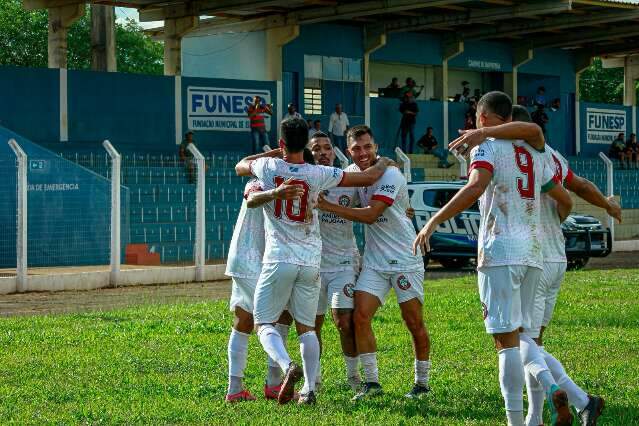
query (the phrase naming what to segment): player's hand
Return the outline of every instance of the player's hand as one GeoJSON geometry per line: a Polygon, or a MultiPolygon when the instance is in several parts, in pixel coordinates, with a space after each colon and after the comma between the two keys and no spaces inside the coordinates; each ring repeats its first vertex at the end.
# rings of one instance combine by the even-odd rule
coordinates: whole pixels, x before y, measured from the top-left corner
{"type": "Polygon", "coordinates": [[[321,191],[318,195],[317,201],[315,205],[315,208],[317,208],[321,210],[327,210],[326,207],[330,204],[325,198],[325,194],[321,191]]]}
{"type": "Polygon", "coordinates": [[[271,157],[278,158],[283,158],[283,151],[281,148],[278,148],[268,151],[268,155],[271,157]]]}
{"type": "Polygon", "coordinates": [[[416,255],[419,248],[422,256],[431,251],[430,250],[429,240],[435,229],[430,220],[422,229],[417,235],[413,243],[413,255],[416,255]]]}
{"type": "Polygon", "coordinates": [[[415,216],[415,211],[412,207],[408,207],[408,208],[405,213],[408,218],[412,220],[415,216]]]}
{"type": "Polygon", "coordinates": [[[458,130],[460,136],[450,143],[448,147],[450,151],[456,151],[459,155],[465,156],[476,146],[480,145],[486,138],[482,129],[472,129],[470,130],[458,130]]]}
{"type": "Polygon", "coordinates": [[[620,225],[622,222],[622,212],[621,208],[617,202],[615,200],[613,196],[611,196],[607,198],[609,206],[608,206],[607,210],[606,210],[608,214],[617,220],[620,225]]]}
{"type": "Polygon", "coordinates": [[[301,198],[304,194],[304,188],[300,185],[290,185],[293,178],[289,178],[277,187],[274,191],[274,195],[275,199],[286,200],[301,198]]]}

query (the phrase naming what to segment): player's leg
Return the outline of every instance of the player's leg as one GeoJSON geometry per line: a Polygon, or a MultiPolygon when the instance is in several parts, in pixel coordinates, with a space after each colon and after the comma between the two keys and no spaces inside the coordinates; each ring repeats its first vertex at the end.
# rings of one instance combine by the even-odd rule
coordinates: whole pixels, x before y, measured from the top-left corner
{"type": "Polygon", "coordinates": [[[430,391],[428,384],[431,364],[430,359],[430,340],[428,332],[423,320],[423,302],[424,298],[423,285],[424,274],[422,270],[410,273],[398,274],[391,277],[391,283],[396,293],[403,319],[412,337],[414,350],[414,355],[415,379],[413,389],[405,396],[409,398],[418,398],[426,394],[430,391]]]}
{"type": "MultiPolygon", "coordinates": [[[[322,349],[322,344],[321,331],[325,320],[325,316],[328,308],[328,285],[325,279],[325,274],[321,273],[318,284],[320,288],[318,297],[318,301],[315,322],[315,332],[319,343],[320,351],[320,361],[321,359],[322,349]]],[[[320,362],[316,376],[316,389],[321,385],[321,360],[320,362]]]]}
{"type": "Polygon", "coordinates": [[[323,345],[322,341],[321,332],[325,319],[325,315],[317,315],[315,321],[315,332],[318,340],[320,357],[320,361],[317,367],[317,370],[315,376],[315,387],[317,391],[321,385],[322,378],[321,377],[321,356],[323,352],[323,345]]]}
{"type": "MultiPolygon", "coordinates": [[[[266,381],[264,388],[264,394],[266,399],[277,399],[279,393],[281,389],[281,385],[283,378],[282,370],[278,364],[271,357],[267,355],[267,359],[268,365],[266,381]]],[[[280,335],[285,349],[288,350],[287,346],[289,331],[293,320],[289,312],[286,309],[280,316],[275,324],[275,328],[280,335]]]]}

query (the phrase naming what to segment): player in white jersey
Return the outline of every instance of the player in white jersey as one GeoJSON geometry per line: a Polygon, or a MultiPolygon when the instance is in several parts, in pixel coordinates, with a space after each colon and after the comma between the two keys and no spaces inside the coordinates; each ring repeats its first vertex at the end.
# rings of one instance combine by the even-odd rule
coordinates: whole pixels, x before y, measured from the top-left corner
{"type": "MultiPolygon", "coordinates": [[[[265,242],[263,213],[261,208],[247,208],[258,206],[273,199],[291,199],[301,196],[302,189],[295,186],[282,184],[269,193],[264,193],[260,182],[254,178],[245,185],[243,202],[237,220],[230,245],[225,274],[232,278],[232,292],[230,300],[230,310],[235,314],[228,345],[229,383],[225,400],[229,403],[256,399],[243,385],[244,371],[247,363],[249,335],[253,329],[253,299],[258,277],[261,271],[265,242]],[[252,198],[261,193],[261,201],[256,201],[252,198]]],[[[280,389],[281,375],[279,368],[272,368],[274,363],[269,357],[269,371],[264,389],[265,397],[269,399],[276,399],[280,389]]],[[[289,318],[279,318],[276,327],[281,334],[287,334],[291,322],[289,318]]],[[[270,152],[269,156],[277,154],[280,150],[270,152]]]]}
{"type": "MultiPolygon", "coordinates": [[[[494,339],[499,358],[500,384],[505,403],[509,425],[523,425],[523,395],[524,375],[520,342],[525,343],[528,336],[519,333],[520,328],[530,328],[536,287],[543,269],[543,256],[540,238],[541,218],[541,193],[545,192],[557,201],[557,211],[561,220],[568,216],[573,204],[568,193],[553,181],[554,169],[547,154],[541,154],[521,141],[506,142],[489,139],[480,146],[472,149],[469,182],[422,229],[414,243],[414,250],[421,246],[428,250],[428,240],[439,224],[462,212],[480,198],[481,219],[478,240],[478,280],[486,330],[494,339]]],[[[491,127],[510,121],[512,105],[509,97],[501,92],[490,92],[480,99],[477,110],[478,127],[491,127]]],[[[553,425],[569,425],[572,421],[566,393],[555,384],[547,392],[552,405],[553,425]]],[[[546,369],[541,375],[552,377],[546,369]]]]}
{"type": "MultiPolygon", "coordinates": [[[[321,287],[317,311],[315,328],[321,346],[321,330],[326,312],[330,304],[332,317],[339,332],[342,351],[346,367],[347,381],[353,390],[357,390],[361,383],[358,367],[359,359],[356,348],[352,321],[354,288],[359,268],[360,255],[356,244],[352,221],[340,217],[332,213],[321,211],[319,215],[320,234],[322,239],[322,255],[320,267],[321,287]]],[[[329,136],[322,132],[316,132],[309,141],[309,148],[313,154],[315,163],[324,166],[332,166],[335,160],[335,152],[329,136]]],[[[347,207],[354,207],[359,204],[356,188],[339,187],[325,191],[323,195],[329,201],[347,207]]]]}
{"type": "MultiPolygon", "coordinates": [[[[576,385],[566,373],[561,363],[543,348],[542,335],[551,318],[566,268],[565,243],[554,201],[550,197],[542,196],[541,203],[542,239],[542,248],[544,259],[543,272],[536,293],[531,328],[525,332],[535,340],[546,364],[556,382],[568,395],[569,401],[578,412],[582,425],[586,426],[595,425],[603,409],[604,403],[603,398],[589,395],[576,385]]],[[[450,149],[457,149],[465,145],[470,148],[481,144],[486,137],[496,137],[531,140],[536,142],[543,139],[543,133],[537,125],[533,124],[529,112],[523,107],[517,105],[513,107],[513,122],[480,130],[466,131],[450,145],[450,149]]],[[[546,145],[555,165],[555,180],[562,182],[565,187],[586,201],[607,211],[607,213],[621,222],[621,209],[612,197],[606,198],[593,183],[575,174],[570,168],[567,160],[557,151],[546,145]]],[[[539,367],[530,362],[526,377],[529,406],[526,424],[532,426],[543,424],[543,410],[544,392],[543,385],[538,382],[533,373],[539,373],[539,367]]]]}
{"type": "MultiPolygon", "coordinates": [[[[423,320],[423,290],[424,266],[422,257],[411,253],[410,241],[416,236],[413,226],[405,211],[410,207],[406,180],[396,167],[390,167],[375,185],[358,188],[361,208],[352,208],[331,203],[321,197],[319,206],[322,210],[334,213],[346,219],[366,223],[366,241],[362,270],[355,286],[355,306],[353,316],[357,351],[364,370],[364,384],[362,390],[354,397],[355,401],[382,393],[377,366],[376,342],[372,327],[372,320],[378,308],[383,304],[390,289],[394,289],[404,321],[412,336],[415,354],[415,383],[412,389],[406,396],[412,398],[422,396],[429,391],[428,383],[430,343],[428,333],[423,320]]],[[[355,163],[345,170],[360,170],[370,166],[376,159],[377,149],[371,129],[366,126],[356,126],[348,131],[347,138],[348,150],[355,163]]]]}
{"type": "Polygon", "coordinates": [[[373,184],[382,174],[391,160],[385,159],[377,165],[359,173],[346,173],[337,168],[304,164],[303,153],[308,141],[308,129],[305,121],[297,118],[282,121],[281,128],[282,138],[279,143],[284,153],[284,159],[262,158],[252,161],[246,158],[235,165],[238,175],[254,175],[262,182],[267,191],[288,180],[291,184],[301,186],[304,191],[300,199],[283,201],[277,200],[264,206],[265,215],[266,245],[261,273],[257,285],[254,302],[254,318],[262,346],[286,373],[278,399],[281,404],[289,402],[293,397],[295,384],[304,376],[305,382],[298,402],[304,404],[315,403],[315,377],[319,361],[319,343],[314,329],[319,293],[319,270],[321,254],[321,242],[317,213],[311,204],[320,192],[338,186],[357,186],[373,184]],[[292,362],[274,325],[287,305],[296,323],[303,363],[303,369],[292,362]]]}

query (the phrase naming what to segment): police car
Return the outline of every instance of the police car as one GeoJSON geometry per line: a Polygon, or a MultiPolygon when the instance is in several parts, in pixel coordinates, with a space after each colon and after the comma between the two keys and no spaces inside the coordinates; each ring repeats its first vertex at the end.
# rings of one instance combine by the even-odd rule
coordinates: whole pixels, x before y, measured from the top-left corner
{"type": "MultiPolygon", "coordinates": [[[[479,207],[477,202],[467,210],[455,217],[441,224],[431,238],[430,242],[431,252],[423,259],[426,266],[431,258],[436,260],[447,268],[460,268],[468,266],[476,261],[477,251],[477,238],[480,221],[479,207]]],[[[576,269],[585,266],[590,257],[606,257],[611,251],[612,243],[610,230],[604,228],[598,220],[591,216],[573,214],[561,225],[566,241],[566,251],[569,269],[576,269]]],[[[466,182],[462,181],[448,182],[414,182],[407,184],[412,208],[416,211],[412,222],[418,232],[435,213],[449,201],[466,182]]]]}

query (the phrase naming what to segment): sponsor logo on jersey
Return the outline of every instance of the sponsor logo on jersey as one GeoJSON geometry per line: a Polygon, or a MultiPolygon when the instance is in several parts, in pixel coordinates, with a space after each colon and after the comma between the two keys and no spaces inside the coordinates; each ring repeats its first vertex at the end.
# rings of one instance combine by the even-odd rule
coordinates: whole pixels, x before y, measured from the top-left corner
{"type": "Polygon", "coordinates": [[[400,289],[404,290],[408,290],[411,286],[410,282],[409,281],[404,275],[400,275],[397,279],[397,285],[400,289]]]}
{"type": "Polygon", "coordinates": [[[380,191],[385,192],[391,193],[395,192],[396,187],[395,185],[385,184],[383,185],[381,185],[379,189],[380,191]]]}
{"type": "Polygon", "coordinates": [[[299,171],[299,168],[295,167],[289,167],[289,171],[293,173],[295,173],[299,171]]]}
{"type": "Polygon", "coordinates": [[[487,318],[488,314],[488,309],[486,304],[482,302],[481,304],[482,306],[482,311],[483,319],[485,320],[487,318]]]}
{"type": "Polygon", "coordinates": [[[347,284],[343,287],[343,289],[344,295],[350,298],[353,298],[354,292],[354,288],[355,288],[354,284],[351,283],[347,284]]]}
{"type": "Polygon", "coordinates": [[[398,264],[398,260],[390,260],[387,262],[391,265],[396,265],[398,264]]]}
{"type": "Polygon", "coordinates": [[[334,167],[333,173],[333,177],[335,178],[339,176],[340,170],[341,169],[335,168],[334,167]]]}
{"type": "Polygon", "coordinates": [[[350,197],[347,195],[341,195],[338,200],[339,205],[343,206],[344,207],[348,207],[350,203],[350,197]]]}

